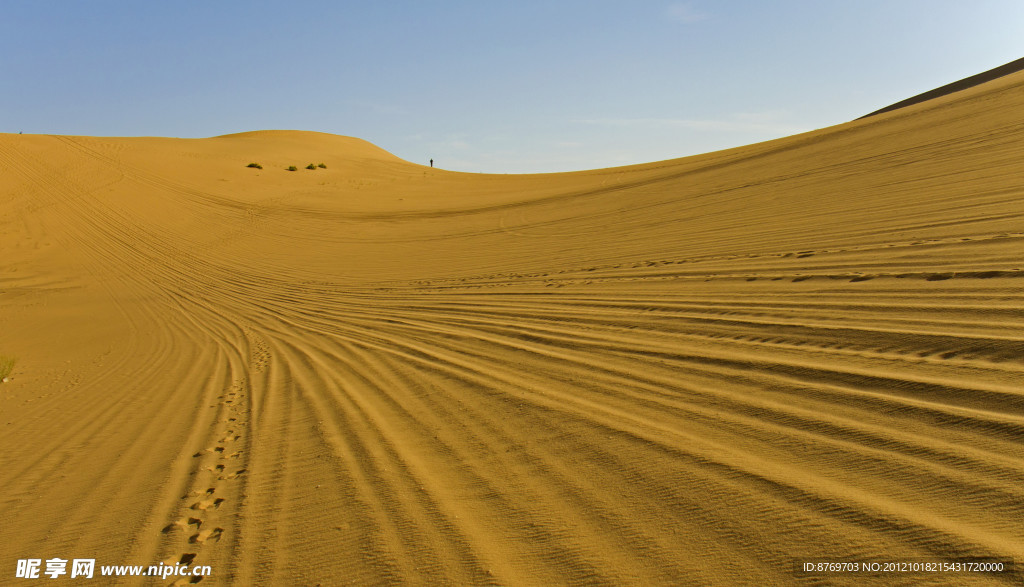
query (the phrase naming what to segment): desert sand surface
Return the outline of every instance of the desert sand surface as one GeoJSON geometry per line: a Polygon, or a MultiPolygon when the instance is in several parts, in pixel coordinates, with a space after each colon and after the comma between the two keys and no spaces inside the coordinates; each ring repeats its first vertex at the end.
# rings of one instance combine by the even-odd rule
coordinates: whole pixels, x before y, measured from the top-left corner
{"type": "Polygon", "coordinates": [[[359,139],[310,132],[264,131],[201,139],[0,135],[0,355],[17,357],[10,380],[0,386],[0,584],[12,583],[19,558],[95,558],[98,565],[209,564],[205,585],[560,585],[1013,584],[1021,575],[797,575],[798,563],[821,560],[945,561],[967,557],[1024,558],[1024,72],[894,111],[767,143],[644,165],[559,174],[493,175],[458,173],[412,164],[359,139]]]}

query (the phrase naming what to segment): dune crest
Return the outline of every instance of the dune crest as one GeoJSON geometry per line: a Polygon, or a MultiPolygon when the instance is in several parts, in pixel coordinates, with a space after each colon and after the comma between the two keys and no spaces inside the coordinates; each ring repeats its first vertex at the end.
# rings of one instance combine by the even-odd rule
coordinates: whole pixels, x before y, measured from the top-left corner
{"type": "Polygon", "coordinates": [[[331,151],[335,156],[339,155],[351,157],[372,157],[387,160],[400,160],[399,158],[383,149],[369,142],[359,138],[312,131],[280,130],[259,130],[221,135],[211,138],[216,139],[225,139],[250,140],[271,143],[280,148],[286,145],[293,145],[298,148],[307,148],[317,147],[331,151]]]}
{"type": "Polygon", "coordinates": [[[969,556],[1024,560],[1024,260],[1024,202],[1019,173],[1024,147],[1024,75],[1018,72],[888,117],[872,117],[780,140],[688,158],[585,172],[517,176],[454,173],[406,162],[360,139],[294,131],[263,131],[197,139],[0,135],[0,354],[18,356],[11,380],[0,389],[0,496],[5,530],[0,559],[96,557],[98,564],[210,564],[209,584],[617,584],[964,583],[1020,580],[1017,576],[798,576],[797,564],[821,560],[951,560],[969,556]]]}
{"type": "Polygon", "coordinates": [[[1024,58],[1022,58],[986,71],[919,94],[872,112],[861,118],[865,118],[896,110],[938,98],[983,84],[1020,71],[1024,69],[1024,58]]]}

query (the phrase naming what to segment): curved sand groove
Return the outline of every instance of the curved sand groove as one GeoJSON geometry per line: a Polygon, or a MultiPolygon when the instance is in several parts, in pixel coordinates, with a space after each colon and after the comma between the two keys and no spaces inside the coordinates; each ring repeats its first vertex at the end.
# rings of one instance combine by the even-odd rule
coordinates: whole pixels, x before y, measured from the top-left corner
{"type": "MultiPolygon", "coordinates": [[[[681,160],[563,175],[491,176],[447,172],[406,163],[363,141],[317,133],[257,132],[201,140],[0,136],[1,353],[19,356],[13,381],[0,386],[0,515],[7,532],[0,559],[96,557],[101,564],[211,564],[214,584],[792,584],[795,565],[806,560],[1024,558],[1024,260],[1024,197],[1018,180],[1024,135],[1024,77],[1016,74],[916,106],[796,137],[681,160]],[[327,169],[289,173],[284,166],[325,161],[327,169]]],[[[905,575],[875,581],[948,584],[949,576],[905,575]]],[[[1021,576],[956,577],[956,583],[1011,583],[1021,576]]],[[[827,581],[861,583],[871,578],[830,575],[827,581]]]]}

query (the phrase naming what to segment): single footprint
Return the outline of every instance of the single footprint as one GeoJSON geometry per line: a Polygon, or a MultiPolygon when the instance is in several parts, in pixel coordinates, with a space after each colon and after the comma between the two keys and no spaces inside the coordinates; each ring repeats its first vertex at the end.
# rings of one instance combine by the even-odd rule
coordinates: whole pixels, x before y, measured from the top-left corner
{"type": "Polygon", "coordinates": [[[212,509],[218,509],[225,500],[224,498],[207,498],[194,503],[190,507],[190,509],[204,511],[212,509]]]}
{"type": "Polygon", "coordinates": [[[163,533],[168,533],[178,528],[186,529],[191,526],[194,526],[196,530],[199,530],[203,523],[203,520],[194,517],[180,519],[166,526],[162,530],[163,533]]]}
{"type": "Polygon", "coordinates": [[[204,530],[193,535],[189,538],[189,542],[195,544],[203,544],[209,541],[219,541],[223,533],[223,529],[217,526],[216,528],[204,530]]]}

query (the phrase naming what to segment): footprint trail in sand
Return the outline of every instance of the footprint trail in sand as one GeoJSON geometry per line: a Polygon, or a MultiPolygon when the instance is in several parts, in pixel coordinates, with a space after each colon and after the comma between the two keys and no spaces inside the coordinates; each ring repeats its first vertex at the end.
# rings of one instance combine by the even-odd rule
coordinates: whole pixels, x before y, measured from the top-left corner
{"type": "MultiPolygon", "coordinates": [[[[800,560],[944,560],[975,556],[1024,560],[1024,191],[1019,181],[1024,147],[1024,76],[1014,75],[900,110],[781,140],[674,161],[567,174],[500,176],[455,173],[413,165],[357,139],[315,133],[261,132],[197,140],[0,135],[1,351],[20,356],[14,380],[1,386],[0,461],[1,562],[43,556],[94,557],[108,564],[211,565],[203,584],[791,584],[800,560]],[[283,168],[307,160],[325,161],[327,168],[291,174],[283,168]]],[[[1019,576],[962,577],[962,583],[1013,583],[1019,576]]],[[[906,581],[948,583],[948,579],[914,576],[906,581]]],[[[832,583],[865,581],[830,575],[832,583]]]]}

